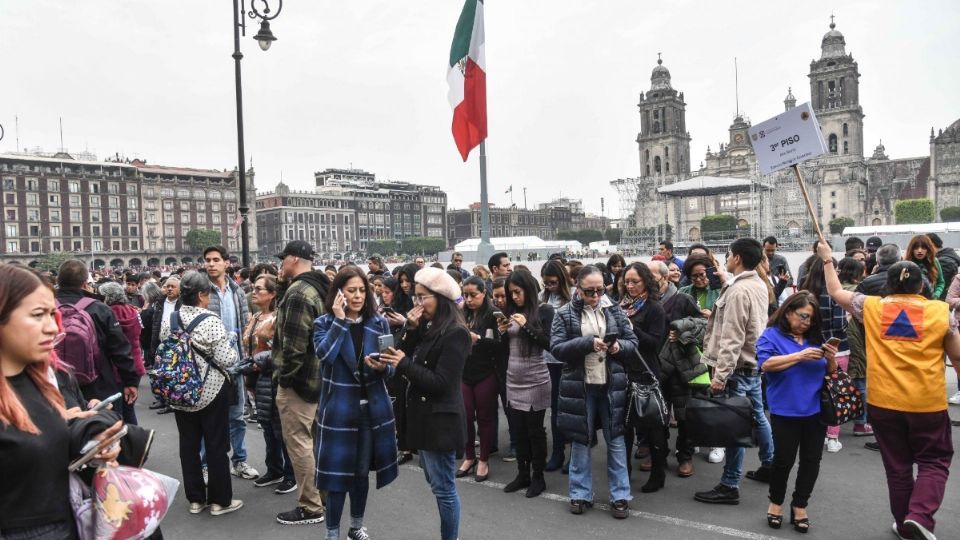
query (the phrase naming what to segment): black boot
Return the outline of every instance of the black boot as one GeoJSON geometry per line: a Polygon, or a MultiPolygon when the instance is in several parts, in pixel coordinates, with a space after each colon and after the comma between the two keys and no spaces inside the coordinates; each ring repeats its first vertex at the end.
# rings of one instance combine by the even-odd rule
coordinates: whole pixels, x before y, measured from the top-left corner
{"type": "Polygon", "coordinates": [[[655,492],[664,486],[667,454],[666,448],[661,446],[651,445],[651,473],[646,484],[640,488],[642,493],[650,493],[655,492]]]}
{"type": "Polygon", "coordinates": [[[518,460],[518,473],[514,480],[513,480],[504,487],[503,492],[510,493],[529,487],[531,484],[530,469],[530,462],[518,460]]]}
{"type": "Polygon", "coordinates": [[[526,498],[531,498],[536,497],[542,493],[546,488],[544,474],[542,469],[534,471],[525,494],[526,498]]]}

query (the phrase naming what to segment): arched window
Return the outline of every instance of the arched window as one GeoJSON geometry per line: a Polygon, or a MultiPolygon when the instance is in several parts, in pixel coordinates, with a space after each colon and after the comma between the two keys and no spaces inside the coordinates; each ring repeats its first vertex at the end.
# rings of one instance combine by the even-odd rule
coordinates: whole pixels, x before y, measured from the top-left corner
{"type": "Polygon", "coordinates": [[[650,176],[650,166],[648,163],[646,166],[646,172],[645,176],[650,176]]]}
{"type": "Polygon", "coordinates": [[[849,152],[848,143],[849,145],[848,141],[844,141],[843,144],[843,154],[848,154],[849,152]]]}
{"type": "Polygon", "coordinates": [[[660,123],[659,121],[655,121],[654,123],[654,127],[653,129],[654,133],[659,133],[660,131],[660,123]]]}
{"type": "Polygon", "coordinates": [[[848,136],[848,125],[847,123],[843,123],[842,130],[843,136],[848,136]]]}
{"type": "Polygon", "coordinates": [[[648,148],[646,151],[645,149],[645,161],[647,161],[647,163],[650,159],[650,153],[648,148]]]}
{"type": "Polygon", "coordinates": [[[657,174],[661,173],[661,160],[659,156],[654,157],[654,169],[657,174]]]}
{"type": "Polygon", "coordinates": [[[664,147],[665,154],[665,158],[669,158],[669,147],[667,146],[664,147]]]}
{"type": "Polygon", "coordinates": [[[834,134],[830,134],[828,139],[828,143],[829,153],[836,154],[838,150],[838,137],[834,134]]]}
{"type": "Polygon", "coordinates": [[[670,165],[668,160],[666,161],[665,162],[665,172],[668,173],[670,172],[670,165]]]}

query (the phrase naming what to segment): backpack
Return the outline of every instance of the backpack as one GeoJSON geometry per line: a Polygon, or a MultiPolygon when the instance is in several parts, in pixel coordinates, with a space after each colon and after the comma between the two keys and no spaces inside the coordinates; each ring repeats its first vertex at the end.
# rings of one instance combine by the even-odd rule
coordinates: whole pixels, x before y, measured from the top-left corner
{"type": "Polygon", "coordinates": [[[205,319],[212,314],[208,313],[198,314],[185,329],[181,329],[181,320],[179,312],[175,312],[171,315],[170,326],[171,332],[158,346],[153,366],[149,373],[152,393],[169,405],[188,407],[194,407],[199,404],[206,376],[209,371],[210,362],[202,376],[195,357],[198,352],[193,349],[189,334],[205,319]]]}
{"type": "Polygon", "coordinates": [[[88,385],[92,383],[99,377],[98,366],[100,355],[100,350],[95,322],[92,317],[86,310],[96,300],[84,297],[74,304],[56,302],[61,314],[65,337],[56,347],[56,352],[60,360],[71,366],[80,385],[88,385]]]}

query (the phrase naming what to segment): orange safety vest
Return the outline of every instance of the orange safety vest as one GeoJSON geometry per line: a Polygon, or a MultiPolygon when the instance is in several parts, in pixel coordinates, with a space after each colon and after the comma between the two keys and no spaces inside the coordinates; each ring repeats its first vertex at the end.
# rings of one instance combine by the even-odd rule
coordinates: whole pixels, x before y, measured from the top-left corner
{"type": "Polygon", "coordinates": [[[928,300],[920,295],[900,295],[882,297],[868,296],[864,302],[863,317],[867,355],[867,402],[874,406],[905,412],[939,412],[947,409],[943,341],[949,328],[949,309],[945,302],[928,300]]]}

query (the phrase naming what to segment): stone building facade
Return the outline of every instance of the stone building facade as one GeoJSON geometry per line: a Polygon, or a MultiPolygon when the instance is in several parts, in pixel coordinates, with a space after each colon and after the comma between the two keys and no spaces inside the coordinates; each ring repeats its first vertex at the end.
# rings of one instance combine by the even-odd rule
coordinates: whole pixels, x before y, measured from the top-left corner
{"type": "MultiPolygon", "coordinates": [[[[814,232],[792,169],[761,177],[757,171],[756,157],[746,134],[751,122],[738,114],[728,129],[728,140],[713,150],[709,147],[699,170],[691,175],[681,158],[689,153],[690,135],[683,130],[685,109],[683,94],[672,87],[669,73],[659,58],[651,76],[651,88],[640,100],[641,131],[637,138],[641,177],[611,182],[621,194],[621,207],[633,208],[625,237],[645,246],[667,236],[680,243],[699,240],[698,219],[713,213],[733,214],[754,236],[773,235],[803,244],[814,232]],[[697,176],[746,180],[737,190],[734,182],[706,182],[719,187],[714,191],[700,189],[680,190],[667,187],[697,176]],[[666,148],[670,145],[678,162],[666,161],[666,148]],[[665,110],[650,99],[666,101],[672,105],[665,110]]],[[[913,198],[933,198],[938,209],[960,204],[960,119],[936,135],[931,131],[929,156],[890,159],[881,142],[869,157],[864,152],[864,112],[860,104],[859,67],[852,55],[847,53],[845,38],[832,21],[828,32],[822,37],[820,58],[811,61],[808,74],[811,104],[816,113],[828,153],[800,166],[822,228],[832,219],[843,217],[852,218],[856,225],[893,225],[896,201],[913,198]]],[[[790,88],[783,104],[786,110],[796,106],[797,99],[790,88]]]]}

